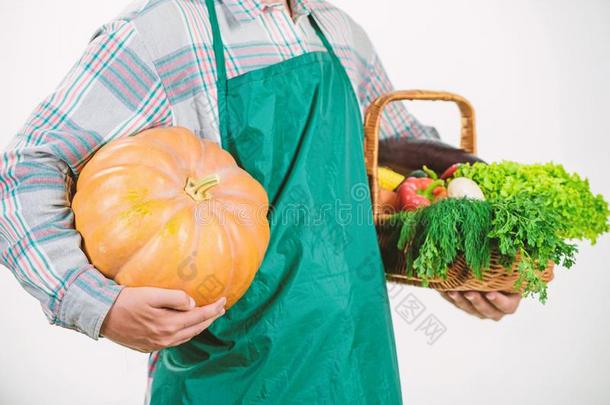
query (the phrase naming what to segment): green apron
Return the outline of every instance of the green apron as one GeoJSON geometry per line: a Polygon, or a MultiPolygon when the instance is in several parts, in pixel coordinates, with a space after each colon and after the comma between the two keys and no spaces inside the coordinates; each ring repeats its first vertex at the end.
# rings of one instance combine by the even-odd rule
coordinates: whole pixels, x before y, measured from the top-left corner
{"type": "Polygon", "coordinates": [[[271,240],[263,263],[246,295],[206,331],[183,345],[161,351],[153,376],[151,403],[164,405],[191,404],[397,404],[402,402],[390,310],[377,240],[372,221],[370,197],[363,159],[363,130],[359,106],[347,74],[314,19],[309,17],[328,52],[313,52],[227,80],[222,42],[212,0],[206,0],[214,36],[214,47],[218,72],[218,100],[222,146],[234,156],[238,163],[265,187],[270,201],[271,240]]]}

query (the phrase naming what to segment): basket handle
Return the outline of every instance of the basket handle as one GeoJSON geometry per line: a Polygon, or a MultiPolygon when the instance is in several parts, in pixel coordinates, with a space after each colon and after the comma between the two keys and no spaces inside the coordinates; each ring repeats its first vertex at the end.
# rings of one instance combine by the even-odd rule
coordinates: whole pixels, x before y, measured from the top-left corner
{"type": "Polygon", "coordinates": [[[470,153],[476,154],[476,140],[475,115],[473,107],[465,98],[453,93],[422,90],[395,91],[378,97],[368,108],[365,115],[364,126],[365,138],[364,143],[365,163],[370,185],[374,219],[378,220],[380,208],[378,202],[379,195],[378,178],[378,150],[380,127],[383,110],[392,102],[404,100],[414,100],[447,101],[456,103],[460,111],[461,117],[461,128],[460,147],[470,153]]]}

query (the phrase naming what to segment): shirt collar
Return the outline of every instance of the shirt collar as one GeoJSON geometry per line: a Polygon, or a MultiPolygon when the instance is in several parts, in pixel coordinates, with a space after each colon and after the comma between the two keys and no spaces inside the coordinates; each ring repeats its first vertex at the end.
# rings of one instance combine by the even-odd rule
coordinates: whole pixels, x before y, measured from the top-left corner
{"type": "MultiPolygon", "coordinates": [[[[270,5],[266,4],[261,0],[223,0],[222,2],[237,21],[242,22],[248,22],[256,19],[267,7],[273,7],[277,4],[281,4],[281,0],[277,0],[270,5]]],[[[321,0],[288,0],[290,1],[294,16],[294,20],[296,20],[303,16],[308,16],[311,12],[320,1],[321,0]]]]}

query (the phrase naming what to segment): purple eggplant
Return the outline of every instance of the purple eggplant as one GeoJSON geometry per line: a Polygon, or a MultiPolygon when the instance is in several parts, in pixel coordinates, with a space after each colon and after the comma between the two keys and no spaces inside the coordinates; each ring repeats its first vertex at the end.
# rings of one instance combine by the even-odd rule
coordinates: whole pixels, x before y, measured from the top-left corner
{"type": "Polygon", "coordinates": [[[442,173],[453,164],[458,163],[467,163],[484,162],[482,159],[459,148],[456,148],[436,140],[422,139],[394,138],[380,141],[379,148],[379,165],[387,167],[406,176],[413,170],[421,169],[424,165],[438,173],[442,173]]]}

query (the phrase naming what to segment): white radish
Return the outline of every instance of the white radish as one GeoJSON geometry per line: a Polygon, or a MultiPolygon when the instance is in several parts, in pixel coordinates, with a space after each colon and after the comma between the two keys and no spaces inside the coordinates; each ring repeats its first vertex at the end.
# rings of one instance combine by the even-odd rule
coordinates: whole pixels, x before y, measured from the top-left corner
{"type": "Polygon", "coordinates": [[[459,177],[452,180],[449,184],[447,188],[447,193],[448,197],[453,198],[469,198],[479,200],[485,200],[484,195],[479,186],[472,180],[468,178],[463,177],[459,177]]]}

